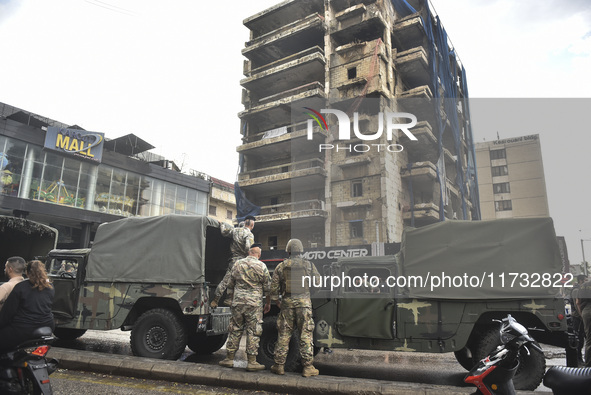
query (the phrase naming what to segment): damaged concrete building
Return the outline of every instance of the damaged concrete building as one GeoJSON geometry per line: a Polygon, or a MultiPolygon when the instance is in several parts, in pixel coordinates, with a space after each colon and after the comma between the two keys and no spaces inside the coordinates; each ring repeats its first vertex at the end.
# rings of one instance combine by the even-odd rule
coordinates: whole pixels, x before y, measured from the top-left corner
{"type": "Polygon", "coordinates": [[[288,0],[245,19],[244,24],[250,31],[250,38],[241,52],[245,55],[241,120],[242,145],[237,148],[240,155],[239,185],[248,200],[259,207],[255,236],[265,249],[283,249],[290,237],[299,237],[307,248],[400,242],[404,226],[421,226],[443,220],[479,218],[478,193],[465,71],[432,5],[426,0],[288,0]]]}

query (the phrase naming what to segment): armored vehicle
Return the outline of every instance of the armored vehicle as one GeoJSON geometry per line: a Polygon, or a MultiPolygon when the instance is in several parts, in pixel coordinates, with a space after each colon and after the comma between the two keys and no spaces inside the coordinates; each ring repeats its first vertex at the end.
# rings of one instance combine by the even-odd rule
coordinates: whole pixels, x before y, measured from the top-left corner
{"type": "MultiPolygon", "coordinates": [[[[397,255],[345,258],[318,269],[323,277],[320,287],[312,286],[315,327],[315,347],[319,347],[439,353],[454,352],[458,362],[468,370],[500,343],[498,321],[509,313],[525,326],[540,330],[529,332],[540,341],[565,347],[566,335],[565,303],[559,292],[565,286],[573,285],[572,276],[563,275],[560,255],[552,220],[547,218],[488,220],[486,221],[447,221],[404,232],[400,251],[397,255]]],[[[539,385],[545,370],[544,354],[532,349],[520,356],[521,364],[514,380],[515,388],[533,390],[539,385]]],[[[266,317],[259,361],[270,365],[276,334],[271,315],[266,317]]],[[[296,341],[292,340],[286,367],[294,367],[297,361],[296,341]]]]}
{"type": "Polygon", "coordinates": [[[202,216],[165,215],[157,217],[129,218],[99,225],[92,248],[72,250],[51,250],[46,263],[48,273],[54,284],[55,294],[53,309],[56,324],[55,335],[63,339],[76,339],[89,330],[131,330],[131,348],[134,355],[165,359],[177,359],[187,346],[197,353],[212,353],[222,347],[226,339],[230,315],[229,308],[218,308],[214,313],[209,310],[208,296],[223,277],[230,254],[230,239],[222,237],[217,220],[202,216]]]}

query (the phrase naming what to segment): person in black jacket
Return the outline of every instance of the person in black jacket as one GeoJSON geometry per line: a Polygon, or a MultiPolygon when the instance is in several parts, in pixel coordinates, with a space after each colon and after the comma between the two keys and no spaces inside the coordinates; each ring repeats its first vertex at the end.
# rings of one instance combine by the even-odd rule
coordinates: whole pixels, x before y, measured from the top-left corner
{"type": "Polygon", "coordinates": [[[49,326],[52,330],[55,328],[52,311],[54,292],[53,287],[48,279],[44,264],[37,260],[26,263],[25,270],[28,279],[17,284],[9,295],[0,313],[0,352],[11,350],[21,343],[32,338],[33,331],[40,327],[49,326]]]}

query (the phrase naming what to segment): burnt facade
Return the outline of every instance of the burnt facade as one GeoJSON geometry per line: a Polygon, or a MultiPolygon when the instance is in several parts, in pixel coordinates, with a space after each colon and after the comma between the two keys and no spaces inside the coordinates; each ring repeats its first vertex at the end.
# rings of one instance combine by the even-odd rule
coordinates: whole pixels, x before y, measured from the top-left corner
{"type": "Polygon", "coordinates": [[[424,0],[405,1],[375,0],[300,0],[285,1],[246,19],[244,23],[250,30],[250,38],[242,52],[245,57],[242,102],[245,108],[240,114],[243,143],[237,149],[240,155],[239,185],[251,202],[261,207],[255,231],[255,238],[269,249],[282,249],[291,237],[299,237],[307,248],[352,245],[380,242],[399,242],[404,226],[419,226],[450,219],[479,219],[478,194],[465,71],[432,6],[424,0]],[[407,134],[397,125],[409,125],[407,134]]]}

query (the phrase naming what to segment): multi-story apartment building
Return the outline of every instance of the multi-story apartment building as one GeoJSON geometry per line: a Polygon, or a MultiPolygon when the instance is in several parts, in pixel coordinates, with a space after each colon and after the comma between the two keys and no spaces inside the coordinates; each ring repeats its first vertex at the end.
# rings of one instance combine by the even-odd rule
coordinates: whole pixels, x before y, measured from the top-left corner
{"type": "Polygon", "coordinates": [[[524,136],[475,144],[478,168],[480,199],[480,205],[482,213],[482,219],[489,219],[515,217],[534,217],[549,216],[549,212],[539,134],[524,136]]]}
{"type": "Polygon", "coordinates": [[[357,245],[378,242],[400,242],[404,226],[419,226],[448,219],[479,219],[477,182],[467,100],[467,87],[464,69],[433,8],[426,0],[288,0],[245,19],[244,23],[250,30],[250,38],[242,52],[245,57],[242,102],[246,108],[240,114],[243,143],[237,149],[240,155],[239,185],[251,202],[261,207],[254,232],[256,239],[269,249],[283,248],[290,237],[298,237],[309,247],[357,245]],[[394,123],[414,125],[405,133],[394,123]]]}

